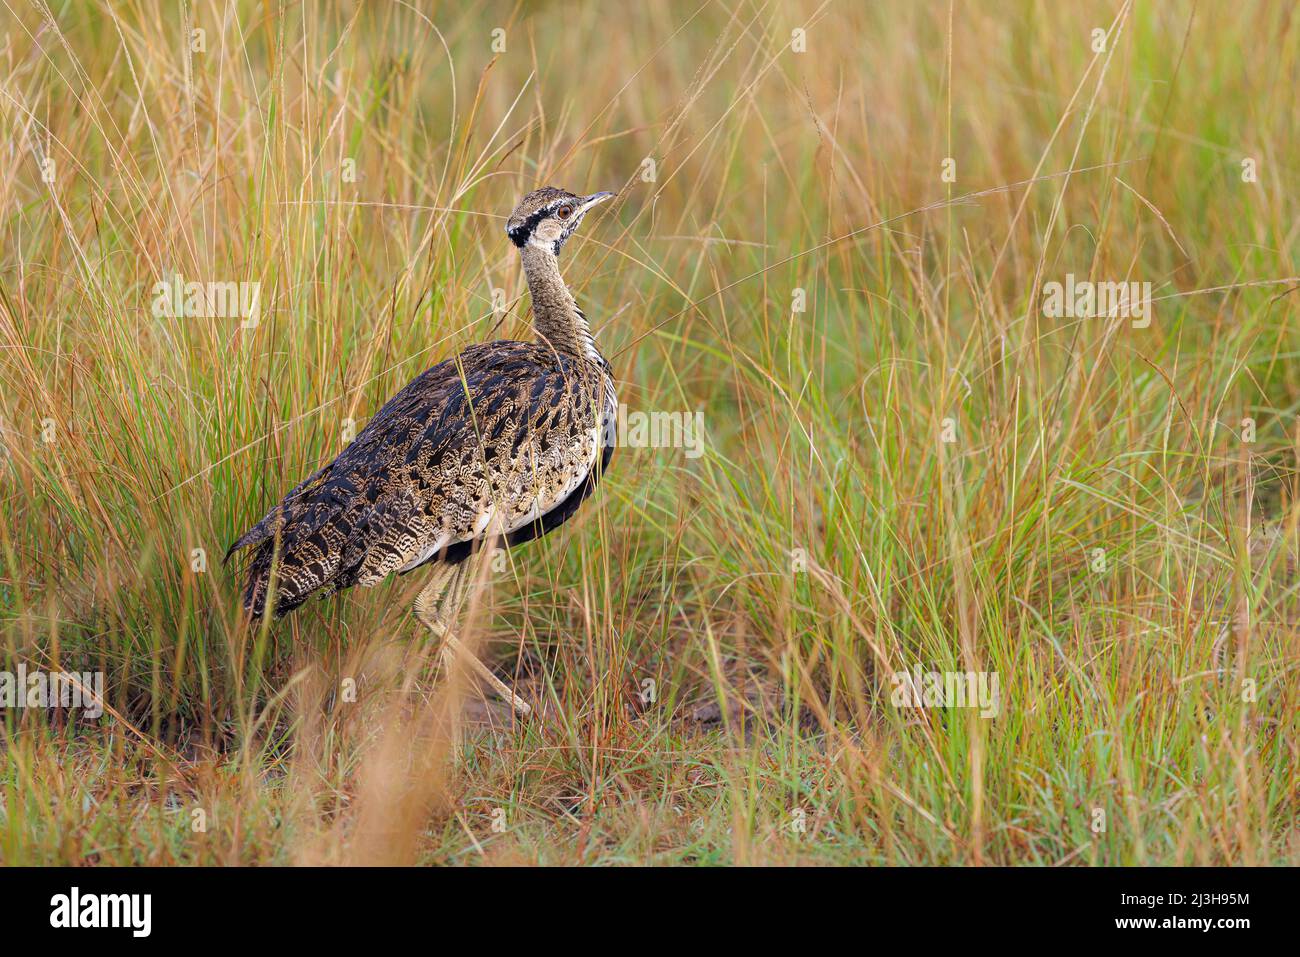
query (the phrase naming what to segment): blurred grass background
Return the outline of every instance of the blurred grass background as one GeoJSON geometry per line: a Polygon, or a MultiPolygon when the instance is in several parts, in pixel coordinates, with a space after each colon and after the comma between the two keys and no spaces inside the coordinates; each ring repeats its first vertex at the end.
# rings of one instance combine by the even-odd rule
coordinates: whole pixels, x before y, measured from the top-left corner
{"type": "Polygon", "coordinates": [[[4,666],[103,669],[110,716],[7,710],[0,726],[0,859],[7,863],[1297,863],[1297,346],[1297,24],[1285,3],[1031,2],[283,3],[8,3],[0,12],[0,430],[0,607],[4,666]],[[525,286],[502,223],[522,193],[546,183],[622,194],[567,247],[563,264],[633,411],[702,411],[706,450],[620,448],[598,495],[560,532],[509,554],[468,621],[493,661],[544,701],[547,720],[449,733],[460,705],[408,612],[419,574],[307,606],[290,620],[252,631],[237,616],[237,581],[219,565],[225,546],[420,371],[470,342],[528,335],[525,286]],[[1066,277],[1153,283],[1153,323],[1044,317],[1041,287],[1066,277]],[[891,675],[913,667],[998,673],[1001,714],[894,708],[891,675]],[[261,321],[155,317],[151,287],[177,274],[196,281],[260,281],[261,321]]]}

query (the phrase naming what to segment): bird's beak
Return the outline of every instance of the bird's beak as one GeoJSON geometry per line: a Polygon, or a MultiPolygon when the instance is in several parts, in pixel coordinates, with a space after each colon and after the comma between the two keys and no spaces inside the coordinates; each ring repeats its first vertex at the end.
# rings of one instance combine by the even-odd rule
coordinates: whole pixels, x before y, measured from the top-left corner
{"type": "Polygon", "coordinates": [[[581,209],[584,212],[599,204],[616,196],[615,192],[603,191],[588,196],[584,198],[581,209]]]}

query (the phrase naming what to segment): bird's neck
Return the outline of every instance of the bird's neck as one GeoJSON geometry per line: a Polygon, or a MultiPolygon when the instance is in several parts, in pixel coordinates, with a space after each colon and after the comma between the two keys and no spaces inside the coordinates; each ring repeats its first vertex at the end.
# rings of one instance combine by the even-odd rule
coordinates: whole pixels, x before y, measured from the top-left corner
{"type": "Polygon", "coordinates": [[[584,314],[579,308],[561,276],[556,255],[551,250],[528,244],[521,251],[522,263],[532,300],[534,330],[539,341],[560,353],[572,357],[603,362],[584,314]]]}

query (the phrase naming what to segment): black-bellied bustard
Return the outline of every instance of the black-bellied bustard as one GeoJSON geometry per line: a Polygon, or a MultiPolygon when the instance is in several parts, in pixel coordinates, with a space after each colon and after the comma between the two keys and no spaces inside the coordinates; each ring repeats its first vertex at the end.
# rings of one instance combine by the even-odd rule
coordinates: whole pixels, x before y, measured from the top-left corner
{"type": "Polygon", "coordinates": [[[457,643],[450,622],[468,578],[469,559],[491,540],[508,547],[543,535],[566,521],[593,489],[613,452],[617,402],[612,374],[558,268],[558,254],[590,209],[615,194],[604,192],[582,197],[548,186],[526,194],[507,222],[507,234],[519,250],[531,298],[536,341],[496,341],[475,345],[422,373],[391,399],[339,456],[302,482],[231,546],[226,558],[242,547],[254,546],[243,598],[245,609],[256,619],[270,608],[277,618],[299,607],[312,593],[324,597],[354,585],[373,586],[394,572],[404,573],[431,563],[432,577],[415,601],[415,615],[439,639],[458,652],[523,715],[531,708],[457,643]]]}

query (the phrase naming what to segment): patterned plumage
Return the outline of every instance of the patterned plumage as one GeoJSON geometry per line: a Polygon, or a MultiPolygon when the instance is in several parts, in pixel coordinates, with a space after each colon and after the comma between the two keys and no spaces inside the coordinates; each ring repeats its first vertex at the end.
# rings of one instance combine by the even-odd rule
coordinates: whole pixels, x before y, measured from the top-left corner
{"type": "Polygon", "coordinates": [[[277,617],[292,611],[314,594],[324,597],[353,585],[372,586],[394,572],[405,573],[428,563],[461,564],[488,541],[498,539],[508,547],[545,534],[567,520],[595,486],[613,451],[616,402],[611,368],[596,347],[585,320],[560,276],[556,257],[587,211],[612,193],[583,197],[549,187],[527,195],[506,224],[509,237],[519,247],[533,302],[536,342],[502,341],[478,344],[424,372],[393,397],[340,455],[301,483],[233,544],[227,555],[254,545],[242,601],[248,613],[259,618],[271,604],[277,617]]]}

